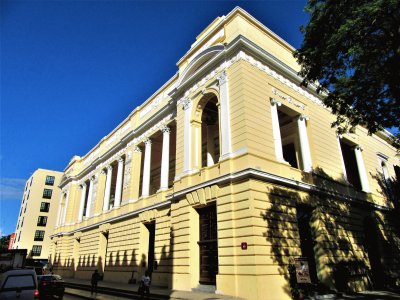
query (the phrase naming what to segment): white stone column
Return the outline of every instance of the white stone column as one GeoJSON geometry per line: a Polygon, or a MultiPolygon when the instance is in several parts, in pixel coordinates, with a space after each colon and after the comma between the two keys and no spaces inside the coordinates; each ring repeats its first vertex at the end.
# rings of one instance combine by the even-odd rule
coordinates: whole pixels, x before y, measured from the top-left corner
{"type": "Polygon", "coordinates": [[[122,191],[123,177],[124,160],[121,156],[118,160],[117,180],[116,183],[116,192],[115,196],[114,207],[119,207],[121,202],[122,191]]]}
{"type": "Polygon", "coordinates": [[[354,148],[355,158],[356,156],[357,168],[359,173],[362,191],[366,192],[366,193],[370,192],[369,184],[367,174],[362,155],[362,148],[360,145],[356,145],[354,148]]]}
{"type": "Polygon", "coordinates": [[[62,225],[64,225],[66,220],[67,211],[69,200],[69,194],[67,191],[65,194],[65,200],[63,209],[62,220],[62,225]]]}
{"type": "Polygon", "coordinates": [[[88,218],[90,217],[92,201],[93,193],[93,189],[95,177],[94,176],[90,178],[90,182],[88,196],[86,210],[86,215],[85,213],[86,218],[88,218]]]}
{"type": "Polygon", "coordinates": [[[184,160],[183,173],[185,174],[190,172],[191,168],[191,122],[190,124],[191,112],[192,104],[190,99],[187,98],[182,100],[182,104],[184,112],[184,160]]]}
{"type": "Polygon", "coordinates": [[[271,111],[272,123],[273,135],[275,151],[276,159],[278,161],[284,162],[282,143],[278,114],[278,107],[281,106],[281,103],[271,98],[270,102],[271,104],[271,111]]]}
{"type": "Polygon", "coordinates": [[[165,126],[162,130],[163,134],[162,156],[161,166],[161,170],[160,189],[163,190],[168,189],[169,175],[169,163],[170,133],[170,128],[165,126]]]}
{"type": "Polygon", "coordinates": [[[207,128],[207,166],[211,166],[215,164],[215,149],[214,144],[215,130],[218,130],[215,125],[208,125],[207,128]]]}
{"type": "Polygon", "coordinates": [[[142,197],[145,197],[149,196],[150,185],[150,181],[151,161],[151,147],[152,143],[150,139],[145,140],[145,148],[144,167],[143,173],[142,192],[142,197]]]}
{"type": "Polygon", "coordinates": [[[103,207],[103,211],[107,211],[109,210],[110,194],[111,189],[112,173],[112,166],[110,165],[105,169],[107,169],[106,178],[106,185],[105,189],[103,207]]]}
{"type": "Polygon", "coordinates": [[[310,148],[307,131],[306,125],[305,121],[309,118],[303,115],[300,115],[297,120],[299,136],[301,152],[302,161],[303,165],[303,171],[308,172],[312,171],[312,164],[310,148]]]}
{"type": "Polygon", "coordinates": [[[83,214],[85,202],[87,186],[86,183],[83,183],[81,186],[81,197],[79,211],[78,218],[78,222],[81,222],[83,218],[83,214]]]}
{"type": "Polygon", "coordinates": [[[228,78],[225,71],[217,78],[219,83],[220,101],[220,117],[221,139],[221,160],[227,157],[231,154],[231,135],[230,116],[229,101],[228,78]]]}
{"type": "Polygon", "coordinates": [[[63,193],[60,194],[60,199],[59,201],[57,217],[56,226],[60,226],[61,224],[61,218],[63,202],[62,199],[63,201],[63,193]]]}

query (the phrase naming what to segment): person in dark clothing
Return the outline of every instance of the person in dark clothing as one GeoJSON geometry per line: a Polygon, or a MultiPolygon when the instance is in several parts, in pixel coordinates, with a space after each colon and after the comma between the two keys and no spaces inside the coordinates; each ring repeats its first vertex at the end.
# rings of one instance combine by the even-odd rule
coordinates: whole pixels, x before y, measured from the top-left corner
{"type": "Polygon", "coordinates": [[[144,299],[144,295],[146,292],[147,299],[149,299],[150,291],[150,284],[151,280],[149,274],[150,273],[146,270],[144,275],[142,277],[140,283],[140,291],[141,299],[144,299]]]}
{"type": "Polygon", "coordinates": [[[91,280],[91,294],[96,293],[97,295],[97,288],[98,282],[100,279],[100,273],[99,275],[97,268],[92,275],[91,280]]]}

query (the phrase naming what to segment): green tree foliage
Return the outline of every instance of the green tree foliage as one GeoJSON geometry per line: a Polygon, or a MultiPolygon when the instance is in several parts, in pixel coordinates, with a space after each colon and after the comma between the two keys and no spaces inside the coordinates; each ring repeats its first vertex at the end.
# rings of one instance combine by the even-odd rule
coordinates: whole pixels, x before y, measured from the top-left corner
{"type": "Polygon", "coordinates": [[[2,236],[0,239],[0,249],[4,250],[8,249],[9,239],[10,241],[10,235],[6,236],[2,236]]]}
{"type": "Polygon", "coordinates": [[[327,93],[323,103],[337,115],[337,119],[332,126],[337,126],[339,132],[346,131],[359,124],[365,126],[371,134],[384,128],[392,128],[399,133],[400,125],[400,0],[309,0],[306,9],[310,14],[310,23],[301,29],[304,35],[303,45],[294,54],[301,67],[300,75],[304,77],[303,84],[306,86],[311,83],[319,82],[317,91],[327,93]]]}

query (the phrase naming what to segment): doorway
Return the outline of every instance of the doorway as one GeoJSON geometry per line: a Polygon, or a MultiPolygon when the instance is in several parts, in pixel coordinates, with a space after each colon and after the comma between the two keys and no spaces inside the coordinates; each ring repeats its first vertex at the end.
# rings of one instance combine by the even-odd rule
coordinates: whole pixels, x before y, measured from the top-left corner
{"type": "Polygon", "coordinates": [[[300,245],[302,257],[307,258],[309,266],[310,281],[314,283],[318,282],[317,272],[316,265],[314,247],[315,242],[312,233],[312,229],[310,223],[313,211],[311,207],[303,206],[299,206],[297,209],[297,214],[296,214],[299,232],[300,240],[300,245]]]}
{"type": "Polygon", "coordinates": [[[217,229],[217,220],[216,205],[214,204],[212,205],[198,209],[199,219],[199,239],[198,243],[200,251],[200,274],[199,283],[207,285],[216,285],[216,276],[218,272],[218,252],[217,229]]]}
{"type": "Polygon", "coordinates": [[[155,222],[151,222],[151,223],[144,224],[147,229],[149,234],[148,247],[148,266],[147,270],[151,275],[154,269],[154,258],[155,238],[155,222]]]}

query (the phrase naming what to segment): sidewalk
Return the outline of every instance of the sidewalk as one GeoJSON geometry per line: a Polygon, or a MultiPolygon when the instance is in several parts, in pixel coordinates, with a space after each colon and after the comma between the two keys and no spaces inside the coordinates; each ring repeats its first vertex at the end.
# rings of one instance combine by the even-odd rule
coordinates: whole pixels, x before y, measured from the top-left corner
{"type": "MultiPolygon", "coordinates": [[[[240,298],[212,293],[193,291],[184,291],[170,290],[164,287],[155,286],[151,286],[150,291],[151,295],[165,299],[188,300],[215,300],[219,299],[224,300],[244,300],[240,298]]],[[[86,280],[69,278],[63,278],[66,284],[70,283],[74,285],[79,285],[84,286],[88,290],[77,288],[66,287],[65,292],[68,294],[79,296],[83,298],[103,300],[107,299],[112,300],[121,299],[121,296],[115,296],[98,292],[97,294],[91,295],[90,290],[91,285],[90,280],[86,280]]],[[[98,284],[98,289],[104,288],[107,289],[114,289],[126,294],[127,298],[132,293],[137,292],[138,288],[138,284],[106,282],[100,281],[98,284]]]]}
{"type": "MultiPolygon", "coordinates": [[[[97,286],[101,291],[101,288],[113,290],[117,293],[125,294],[122,296],[112,295],[100,292],[94,295],[91,295],[90,290],[91,285],[89,280],[76,279],[68,278],[64,278],[65,282],[76,285],[76,288],[66,287],[65,293],[75,295],[87,299],[110,300],[115,300],[120,299],[123,297],[135,299],[135,294],[138,289],[138,284],[117,283],[100,281],[97,286]]],[[[245,299],[229,296],[216,294],[212,292],[188,291],[184,291],[170,290],[164,287],[155,286],[151,286],[150,291],[153,299],[195,300],[243,300],[245,299]]],[[[328,299],[345,300],[400,300],[400,294],[398,293],[387,291],[366,291],[353,294],[331,295],[337,297],[328,299]]],[[[309,299],[321,300],[329,298],[322,296],[309,299]]]]}

